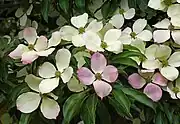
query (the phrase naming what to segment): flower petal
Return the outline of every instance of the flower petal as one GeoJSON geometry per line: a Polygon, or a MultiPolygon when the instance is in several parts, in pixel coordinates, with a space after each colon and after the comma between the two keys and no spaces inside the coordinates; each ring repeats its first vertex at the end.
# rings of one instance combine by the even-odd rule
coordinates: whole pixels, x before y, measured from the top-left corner
{"type": "Polygon", "coordinates": [[[118,54],[123,51],[123,43],[122,45],[121,41],[110,41],[112,42],[108,42],[108,44],[106,45],[108,45],[106,49],[107,50],[112,52],[116,54],[118,54]]]}
{"type": "Polygon", "coordinates": [[[137,34],[143,31],[143,30],[146,26],[147,24],[147,20],[143,19],[139,19],[135,21],[133,25],[133,32],[135,32],[137,34]]]}
{"type": "Polygon", "coordinates": [[[121,35],[119,39],[122,43],[122,44],[126,44],[127,45],[131,44],[132,39],[130,35],[128,34],[125,35],[124,33],[123,35],[121,35]]]}
{"type": "Polygon", "coordinates": [[[179,67],[180,65],[180,52],[174,52],[170,57],[168,61],[168,64],[173,67],[179,67]]]}
{"type": "Polygon", "coordinates": [[[23,53],[27,51],[28,51],[28,47],[22,44],[19,44],[16,49],[9,54],[10,57],[14,59],[20,59],[21,58],[23,53]]]}
{"type": "Polygon", "coordinates": [[[29,87],[33,90],[37,92],[39,92],[39,85],[42,80],[42,78],[40,78],[32,74],[30,74],[26,76],[25,81],[29,87]]]}
{"type": "Polygon", "coordinates": [[[123,26],[124,22],[124,18],[123,15],[119,14],[117,14],[113,16],[109,22],[110,23],[115,27],[118,29],[119,29],[123,26]]]}
{"type": "Polygon", "coordinates": [[[95,76],[88,68],[84,67],[80,67],[82,68],[78,69],[77,74],[79,79],[83,84],[87,85],[91,85],[95,79],[95,76]]]}
{"type": "Polygon", "coordinates": [[[165,42],[170,39],[170,30],[157,30],[153,32],[153,36],[154,42],[158,43],[162,43],[165,42]]]}
{"type": "Polygon", "coordinates": [[[55,49],[56,48],[50,48],[48,49],[43,51],[37,52],[37,55],[40,56],[46,56],[46,57],[50,55],[55,49]]]}
{"type": "Polygon", "coordinates": [[[134,8],[130,8],[129,10],[124,13],[124,18],[127,19],[132,19],[135,15],[135,9],[134,8]]]}
{"type": "Polygon", "coordinates": [[[160,100],[162,96],[162,91],[160,87],[155,84],[150,83],[148,84],[147,85],[144,89],[144,93],[151,99],[156,102],[160,100]]]}
{"type": "Polygon", "coordinates": [[[146,80],[143,78],[137,73],[135,73],[131,74],[128,78],[128,81],[131,86],[135,89],[140,89],[146,84],[146,80]]]}
{"type": "Polygon", "coordinates": [[[36,40],[37,36],[37,33],[35,28],[29,27],[27,29],[26,27],[23,31],[23,35],[24,39],[29,43],[27,44],[34,44],[36,40]]]}
{"type": "Polygon", "coordinates": [[[107,64],[107,61],[103,54],[102,54],[98,52],[97,52],[93,54],[91,58],[91,69],[92,69],[94,73],[102,73],[105,68],[107,64]]]}
{"type": "Polygon", "coordinates": [[[106,42],[107,43],[112,41],[116,41],[120,38],[121,34],[121,30],[115,29],[112,29],[108,30],[105,34],[104,38],[104,42],[106,42]]]}
{"type": "Polygon", "coordinates": [[[103,28],[103,26],[102,22],[99,22],[95,19],[91,21],[85,30],[87,31],[98,32],[103,28]]]}
{"type": "Polygon", "coordinates": [[[117,68],[111,65],[107,65],[109,66],[106,66],[102,74],[102,79],[106,80],[108,82],[115,82],[118,77],[118,72],[117,68]]]}
{"type": "Polygon", "coordinates": [[[165,67],[162,67],[164,68],[160,69],[161,74],[167,79],[171,81],[174,81],[176,78],[177,80],[177,78],[179,74],[179,71],[174,67],[169,66],[165,67]]]}
{"type": "Polygon", "coordinates": [[[48,49],[50,47],[59,45],[61,41],[61,35],[60,31],[55,31],[54,33],[53,31],[51,38],[49,40],[48,45],[48,49]]]}
{"type": "Polygon", "coordinates": [[[88,21],[88,15],[89,14],[85,13],[84,14],[74,17],[71,18],[71,22],[76,28],[80,28],[83,27],[84,28],[88,21]]]}
{"type": "Polygon", "coordinates": [[[170,23],[169,19],[166,18],[162,20],[154,25],[153,26],[160,29],[168,29],[170,25],[170,23]]]}
{"type": "Polygon", "coordinates": [[[97,81],[93,82],[93,85],[96,93],[102,100],[103,98],[104,97],[105,97],[109,95],[112,90],[112,86],[109,84],[105,82],[100,80],[95,80],[97,81]]]}
{"type": "Polygon", "coordinates": [[[162,74],[158,72],[154,74],[152,78],[152,82],[161,86],[167,86],[168,80],[164,77],[161,75],[162,74]]]}
{"type": "Polygon", "coordinates": [[[146,69],[152,70],[156,69],[161,68],[162,65],[160,61],[156,59],[148,60],[149,59],[145,60],[146,61],[142,62],[142,67],[146,69]]]}
{"type": "Polygon", "coordinates": [[[180,4],[173,4],[169,6],[167,11],[167,15],[170,17],[175,17],[180,14],[179,11],[180,13],[180,4]]]}
{"type": "Polygon", "coordinates": [[[59,50],[58,50],[55,57],[56,61],[56,65],[59,71],[62,72],[63,72],[63,70],[69,66],[70,60],[71,58],[71,54],[69,50],[67,49],[63,48],[59,50]]]}
{"type": "Polygon", "coordinates": [[[176,43],[180,45],[180,31],[178,30],[174,30],[174,32],[173,30],[171,34],[174,41],[176,43]]]}
{"type": "Polygon", "coordinates": [[[38,72],[39,72],[39,76],[43,77],[44,78],[50,78],[55,77],[56,67],[55,69],[54,65],[48,62],[44,62],[42,65],[41,67],[40,65],[38,72]]]}
{"type": "Polygon", "coordinates": [[[168,83],[168,87],[167,85],[166,90],[168,92],[172,99],[177,99],[177,98],[176,94],[172,91],[174,87],[172,83],[168,83]]]}
{"type": "Polygon", "coordinates": [[[145,50],[145,56],[149,59],[155,59],[156,58],[155,54],[156,56],[156,52],[158,48],[158,45],[157,44],[153,44],[151,45],[147,48],[145,50]]]}
{"type": "Polygon", "coordinates": [[[61,75],[62,81],[65,83],[69,82],[69,81],[71,78],[73,74],[73,68],[72,67],[68,67],[68,69],[67,67],[61,75]]]}
{"type": "Polygon", "coordinates": [[[46,97],[42,99],[42,102],[40,108],[43,115],[45,117],[48,119],[56,119],[56,118],[58,115],[60,111],[60,108],[57,102],[54,100],[47,97],[46,97]]]}
{"type": "Polygon", "coordinates": [[[173,26],[180,27],[180,21],[179,20],[180,16],[180,12],[179,15],[176,16],[171,18],[171,22],[173,26]]]}
{"type": "Polygon", "coordinates": [[[38,56],[36,52],[34,51],[27,51],[29,52],[24,52],[22,55],[22,56],[21,60],[23,64],[30,64],[38,58],[38,56]]]}
{"type": "Polygon", "coordinates": [[[82,36],[82,34],[77,34],[79,35],[72,36],[72,41],[73,45],[77,47],[81,47],[85,45],[85,41],[82,36]]]}
{"type": "Polygon", "coordinates": [[[138,34],[137,37],[138,38],[144,41],[150,41],[152,38],[152,32],[148,30],[144,30],[138,34]]]}
{"type": "Polygon", "coordinates": [[[149,0],[148,5],[149,7],[154,9],[157,10],[164,10],[166,6],[162,1],[163,0],[149,0]]]}
{"type": "Polygon", "coordinates": [[[24,93],[19,96],[16,101],[16,103],[17,109],[24,113],[30,113],[37,109],[40,103],[41,99],[40,95],[36,93],[32,92],[26,92],[28,93],[24,93]]]}
{"type": "Polygon", "coordinates": [[[52,91],[57,87],[58,87],[59,83],[59,78],[52,78],[50,79],[43,79],[40,84],[39,87],[39,89],[42,94],[46,93],[50,93],[52,91]]]}
{"type": "Polygon", "coordinates": [[[36,51],[41,51],[45,50],[48,46],[47,39],[45,36],[40,36],[37,40],[35,45],[34,48],[36,51]]]}
{"type": "Polygon", "coordinates": [[[159,46],[156,50],[155,57],[156,55],[156,58],[163,61],[168,59],[170,56],[172,51],[170,47],[165,45],[159,45],[159,46]]]}
{"type": "Polygon", "coordinates": [[[66,25],[66,26],[61,27],[60,32],[60,34],[63,40],[70,41],[72,41],[72,36],[78,35],[79,34],[78,30],[71,26],[66,25]]]}

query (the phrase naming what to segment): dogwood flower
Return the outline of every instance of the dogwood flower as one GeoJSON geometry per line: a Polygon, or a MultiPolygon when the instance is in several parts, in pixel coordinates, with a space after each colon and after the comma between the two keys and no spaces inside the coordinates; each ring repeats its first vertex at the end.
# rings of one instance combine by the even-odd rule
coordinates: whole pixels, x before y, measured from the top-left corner
{"type": "Polygon", "coordinates": [[[102,97],[108,96],[112,90],[112,87],[109,83],[110,83],[115,82],[118,77],[118,72],[117,68],[111,65],[107,65],[107,61],[103,54],[97,52],[93,54],[91,58],[91,68],[94,73],[90,72],[92,71],[85,67],[80,68],[77,72],[79,80],[84,84],[86,85],[90,85],[93,84],[94,89],[97,95],[102,99],[104,98],[102,97]],[[108,83],[106,82],[110,82],[108,83]]]}
{"type": "Polygon", "coordinates": [[[48,62],[45,62],[39,69],[39,75],[43,78],[44,78],[39,85],[39,89],[41,93],[48,93],[52,91],[57,87],[58,87],[60,78],[61,78],[64,83],[67,83],[70,79],[72,76],[73,72],[73,68],[69,66],[71,55],[71,54],[68,49],[63,48],[63,49],[58,50],[56,55],[55,57],[57,70],[54,66],[54,65],[48,62]]]}
{"type": "Polygon", "coordinates": [[[116,12],[115,13],[115,14],[111,19],[109,22],[110,23],[115,27],[119,29],[123,26],[124,22],[124,19],[128,19],[126,20],[132,19],[135,15],[135,9],[133,8],[129,8],[128,3],[128,1],[126,0],[121,0],[121,1],[120,5],[121,3],[121,8],[118,8],[116,12]]]}
{"type": "Polygon", "coordinates": [[[164,10],[167,6],[164,2],[164,0],[149,0],[148,5],[149,7],[154,9],[157,10],[164,10]]]}
{"type": "Polygon", "coordinates": [[[38,37],[35,29],[31,27],[27,27],[29,28],[25,28],[23,32],[23,37],[27,42],[28,46],[27,46],[23,44],[19,44],[16,49],[9,54],[10,57],[14,59],[20,59],[20,57],[23,64],[27,64],[31,63],[35,60],[40,56],[47,56],[51,54],[55,49],[56,48],[48,48],[48,41],[46,37],[44,36],[42,36],[38,37]]]}
{"type": "Polygon", "coordinates": [[[134,73],[129,76],[128,79],[129,84],[135,89],[140,89],[144,87],[144,90],[143,91],[145,95],[146,93],[147,97],[148,97],[154,101],[156,102],[160,100],[162,96],[162,93],[161,86],[167,86],[168,80],[164,77],[158,72],[156,72],[151,78],[149,81],[149,83],[148,80],[147,81],[147,82],[146,82],[145,78],[138,74],[139,73],[134,73]],[[146,86],[146,83],[148,83],[148,84],[146,86]]]}
{"type": "Polygon", "coordinates": [[[48,94],[45,96],[41,93],[39,89],[39,85],[42,79],[31,74],[26,76],[25,80],[30,88],[30,89],[34,91],[35,92],[27,92],[22,94],[17,98],[16,103],[17,109],[24,113],[30,113],[36,110],[40,104],[40,109],[43,115],[48,119],[56,119],[60,111],[60,108],[58,104],[55,100],[56,100],[59,98],[53,94],[53,98],[51,94],[48,94]],[[48,97],[51,96],[51,98],[48,97]]]}
{"type": "Polygon", "coordinates": [[[159,29],[157,31],[156,29],[153,33],[153,36],[154,42],[161,43],[162,43],[170,39],[171,35],[172,37],[175,42],[175,43],[180,44],[180,30],[177,29],[180,29],[180,28],[176,27],[173,26],[169,20],[169,19],[166,18],[156,24],[154,25],[153,26],[159,29]]]}

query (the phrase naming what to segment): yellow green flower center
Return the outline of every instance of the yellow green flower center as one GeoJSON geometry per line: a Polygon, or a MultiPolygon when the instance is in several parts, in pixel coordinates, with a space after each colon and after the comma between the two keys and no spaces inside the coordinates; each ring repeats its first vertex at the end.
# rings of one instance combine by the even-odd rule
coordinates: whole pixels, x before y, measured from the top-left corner
{"type": "Polygon", "coordinates": [[[164,67],[168,66],[168,62],[169,61],[165,60],[161,62],[164,67]]]}
{"type": "Polygon", "coordinates": [[[172,89],[174,93],[176,93],[180,92],[180,89],[177,87],[175,87],[172,89]]]}
{"type": "Polygon", "coordinates": [[[83,34],[85,32],[85,28],[81,27],[78,29],[78,30],[80,34],[83,34]]]}
{"type": "Polygon", "coordinates": [[[172,5],[172,0],[164,0],[163,3],[168,6],[172,5]]]}
{"type": "Polygon", "coordinates": [[[56,71],[55,73],[55,77],[60,77],[61,76],[61,72],[60,71],[56,71]]]}
{"type": "Polygon", "coordinates": [[[119,13],[122,14],[126,11],[123,9],[119,9],[119,13]]]}
{"type": "Polygon", "coordinates": [[[173,31],[175,27],[173,25],[169,25],[168,28],[170,31],[173,31]]]}
{"type": "Polygon", "coordinates": [[[29,44],[28,47],[29,50],[33,50],[34,49],[34,45],[33,44],[29,44]]]}
{"type": "Polygon", "coordinates": [[[130,35],[133,39],[135,39],[137,34],[135,32],[131,32],[130,35]]]}
{"type": "Polygon", "coordinates": [[[101,47],[104,49],[108,47],[106,42],[101,42],[101,47]]]}
{"type": "Polygon", "coordinates": [[[95,74],[95,76],[97,80],[101,80],[102,78],[101,74],[100,73],[96,73],[98,74],[95,74]]]}

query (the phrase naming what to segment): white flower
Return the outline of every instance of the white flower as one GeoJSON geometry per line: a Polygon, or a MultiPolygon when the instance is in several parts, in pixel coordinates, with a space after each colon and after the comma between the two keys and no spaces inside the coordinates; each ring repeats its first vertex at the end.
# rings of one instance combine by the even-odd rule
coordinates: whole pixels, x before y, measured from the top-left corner
{"type": "Polygon", "coordinates": [[[47,56],[51,54],[55,49],[56,48],[49,48],[48,45],[48,41],[46,37],[44,36],[42,36],[38,37],[35,29],[31,27],[30,27],[23,29],[23,37],[27,42],[28,46],[27,46],[23,44],[19,44],[17,48],[9,54],[10,57],[14,59],[20,59],[20,57],[23,64],[27,64],[31,63],[35,60],[40,56],[47,56]]]}
{"type": "Polygon", "coordinates": [[[27,92],[22,94],[17,98],[16,103],[17,109],[24,113],[30,113],[36,110],[40,104],[40,109],[43,115],[48,119],[56,119],[60,111],[60,108],[58,104],[55,100],[59,99],[58,98],[58,97],[51,93],[46,96],[43,96],[43,97],[40,95],[41,93],[39,89],[39,85],[42,79],[35,76],[31,74],[26,76],[25,80],[30,88],[36,92],[27,92]],[[51,98],[47,97],[50,96],[51,96],[51,98]],[[50,99],[53,98],[55,99],[50,99]]]}
{"type": "Polygon", "coordinates": [[[58,87],[60,78],[61,78],[64,83],[67,83],[69,81],[72,76],[73,72],[73,68],[69,66],[71,56],[71,52],[70,54],[69,50],[63,48],[63,49],[58,50],[56,55],[55,57],[57,70],[54,66],[54,65],[48,62],[45,62],[39,69],[39,75],[43,78],[44,78],[41,82],[39,86],[39,89],[41,93],[48,93],[52,91],[57,87],[58,87]]]}
{"type": "Polygon", "coordinates": [[[124,23],[124,19],[128,19],[128,20],[133,18],[135,15],[135,9],[133,8],[129,8],[128,4],[128,0],[121,0],[121,9],[118,8],[116,12],[114,13],[116,13],[111,19],[109,22],[110,23],[115,27],[119,29],[120,28],[122,27],[124,23]]]}
{"type": "Polygon", "coordinates": [[[180,44],[180,27],[178,31],[178,27],[174,27],[170,22],[169,19],[166,18],[156,24],[154,25],[153,26],[159,29],[157,31],[156,29],[153,33],[153,36],[154,42],[161,43],[165,42],[170,39],[171,35],[172,37],[175,42],[175,43],[180,44]]]}
{"type": "Polygon", "coordinates": [[[148,5],[149,7],[154,9],[157,10],[164,10],[167,6],[164,2],[164,0],[149,0],[148,5]]]}

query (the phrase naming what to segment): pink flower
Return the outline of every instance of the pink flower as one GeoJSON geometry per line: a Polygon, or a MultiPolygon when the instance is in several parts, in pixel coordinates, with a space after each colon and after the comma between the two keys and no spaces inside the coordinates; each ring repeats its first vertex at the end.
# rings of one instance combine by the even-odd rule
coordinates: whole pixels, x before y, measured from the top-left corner
{"type": "Polygon", "coordinates": [[[77,72],[79,80],[84,84],[86,85],[90,85],[93,84],[93,86],[97,95],[102,99],[104,98],[102,97],[108,96],[112,90],[112,88],[110,84],[109,83],[115,82],[118,77],[118,72],[117,68],[111,65],[107,65],[107,61],[103,54],[97,52],[93,54],[91,58],[91,67],[92,71],[85,67],[80,68],[77,72]]]}
{"type": "Polygon", "coordinates": [[[25,64],[29,64],[33,62],[35,60],[40,56],[47,56],[53,52],[54,50],[54,48],[48,48],[48,39],[44,36],[42,36],[38,37],[37,34],[36,30],[34,28],[30,27],[23,29],[23,38],[27,41],[28,45],[29,46],[27,46],[23,44],[19,44],[16,49],[9,54],[10,57],[14,59],[21,59],[22,63],[25,64]]]}
{"type": "MultiPolygon", "coordinates": [[[[151,82],[146,85],[143,92],[151,99],[156,102],[160,100],[162,96],[162,91],[160,86],[167,86],[168,80],[164,77],[158,72],[156,72],[152,77],[151,82]]],[[[141,89],[146,84],[146,80],[141,76],[137,73],[135,73],[131,74],[128,78],[128,81],[131,86],[135,89],[141,89]]]]}

